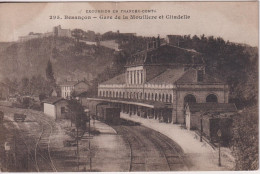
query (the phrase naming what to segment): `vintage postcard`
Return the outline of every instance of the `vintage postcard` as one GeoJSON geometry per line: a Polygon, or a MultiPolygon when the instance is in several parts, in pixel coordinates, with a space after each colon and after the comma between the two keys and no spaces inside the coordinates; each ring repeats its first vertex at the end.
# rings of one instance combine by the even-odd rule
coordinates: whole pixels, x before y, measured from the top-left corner
{"type": "Polygon", "coordinates": [[[121,172],[220,171],[259,170],[258,101],[258,11],[258,1],[248,2],[76,2],[0,3],[0,172],[121,172]]]}

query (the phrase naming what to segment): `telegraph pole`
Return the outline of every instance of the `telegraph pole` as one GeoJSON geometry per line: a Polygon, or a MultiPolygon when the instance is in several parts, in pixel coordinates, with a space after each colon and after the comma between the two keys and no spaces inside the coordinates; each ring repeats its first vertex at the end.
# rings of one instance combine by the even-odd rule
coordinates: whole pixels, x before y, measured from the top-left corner
{"type": "Polygon", "coordinates": [[[222,133],[220,129],[219,129],[217,133],[218,137],[218,143],[219,153],[218,166],[221,166],[221,158],[220,145],[222,133]]]}
{"type": "MultiPolygon", "coordinates": [[[[91,164],[92,162],[91,159],[92,161],[91,157],[91,153],[90,142],[90,138],[89,140],[89,150],[90,164],[90,172],[92,171],[92,167],[91,164]]],[[[90,122],[91,118],[90,120],[90,115],[88,112],[89,118],[89,139],[90,137],[90,122]]]]}
{"type": "Polygon", "coordinates": [[[76,129],[77,129],[77,135],[76,139],[77,145],[77,162],[78,172],[79,170],[79,151],[78,138],[78,125],[76,129]]]}

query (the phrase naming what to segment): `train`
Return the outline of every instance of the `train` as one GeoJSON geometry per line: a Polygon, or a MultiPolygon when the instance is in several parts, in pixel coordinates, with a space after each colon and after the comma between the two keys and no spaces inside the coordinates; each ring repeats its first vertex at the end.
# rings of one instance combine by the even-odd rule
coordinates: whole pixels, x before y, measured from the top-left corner
{"type": "Polygon", "coordinates": [[[120,108],[112,106],[111,107],[108,103],[104,102],[89,101],[87,104],[87,108],[89,109],[90,116],[94,119],[96,119],[104,122],[110,124],[116,125],[120,124],[121,121],[120,116],[120,112],[121,112],[120,108]]]}

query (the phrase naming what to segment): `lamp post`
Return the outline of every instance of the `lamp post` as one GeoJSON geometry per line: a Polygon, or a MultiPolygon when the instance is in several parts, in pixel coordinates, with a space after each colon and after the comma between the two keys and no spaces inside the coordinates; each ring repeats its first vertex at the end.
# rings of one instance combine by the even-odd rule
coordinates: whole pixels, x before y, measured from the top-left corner
{"type": "Polygon", "coordinates": [[[200,115],[200,127],[201,125],[200,130],[200,142],[202,142],[202,139],[203,127],[202,123],[203,115],[200,115]]]}
{"type": "Polygon", "coordinates": [[[220,149],[220,145],[222,133],[220,129],[219,129],[217,133],[218,139],[219,155],[218,164],[218,166],[221,166],[221,160],[220,149]]]}
{"type": "Polygon", "coordinates": [[[92,170],[92,162],[91,155],[90,140],[90,114],[89,109],[85,109],[84,111],[86,114],[86,115],[89,119],[89,132],[88,130],[89,134],[89,163],[90,173],[92,170]]]}

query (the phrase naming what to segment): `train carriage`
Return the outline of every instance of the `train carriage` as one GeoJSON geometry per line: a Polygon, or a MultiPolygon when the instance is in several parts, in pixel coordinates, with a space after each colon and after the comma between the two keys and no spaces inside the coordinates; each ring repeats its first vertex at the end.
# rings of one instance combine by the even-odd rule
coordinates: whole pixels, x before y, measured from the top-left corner
{"type": "Polygon", "coordinates": [[[114,107],[107,105],[98,105],[97,108],[97,118],[107,123],[112,124],[120,124],[120,108],[114,107]]]}
{"type": "Polygon", "coordinates": [[[91,117],[97,119],[101,121],[103,121],[109,124],[120,124],[120,108],[116,107],[109,106],[107,102],[99,101],[93,101],[89,100],[86,105],[86,106],[89,110],[90,114],[91,117]]]}

